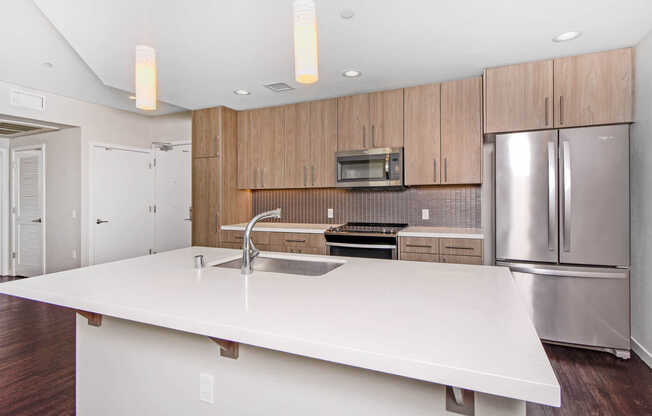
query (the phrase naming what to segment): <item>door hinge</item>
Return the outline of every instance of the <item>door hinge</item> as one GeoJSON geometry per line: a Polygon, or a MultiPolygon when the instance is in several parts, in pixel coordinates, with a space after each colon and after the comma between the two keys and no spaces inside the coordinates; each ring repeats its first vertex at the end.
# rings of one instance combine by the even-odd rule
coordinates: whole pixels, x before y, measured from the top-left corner
{"type": "Polygon", "coordinates": [[[157,208],[156,204],[154,205],[153,206],[153,213],[156,213],[157,212],[157,208]]]}
{"type": "Polygon", "coordinates": [[[16,257],[16,252],[12,252],[11,255],[12,259],[15,259],[16,257]]]}
{"type": "Polygon", "coordinates": [[[11,208],[11,213],[14,214],[16,213],[16,208],[14,207],[11,208]]]}
{"type": "Polygon", "coordinates": [[[148,212],[151,213],[155,213],[157,212],[157,208],[156,205],[152,205],[148,206],[148,212]]]}
{"type": "Polygon", "coordinates": [[[149,256],[150,255],[156,254],[156,251],[153,249],[149,249],[148,252],[149,256]]]}
{"type": "Polygon", "coordinates": [[[156,167],[157,163],[157,159],[155,158],[153,158],[153,166],[156,167]]]}

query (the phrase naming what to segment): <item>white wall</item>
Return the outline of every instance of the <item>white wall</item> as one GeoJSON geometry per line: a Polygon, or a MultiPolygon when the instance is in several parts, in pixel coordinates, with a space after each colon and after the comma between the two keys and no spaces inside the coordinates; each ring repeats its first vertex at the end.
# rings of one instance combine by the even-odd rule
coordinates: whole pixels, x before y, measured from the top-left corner
{"type": "Polygon", "coordinates": [[[147,148],[151,148],[151,142],[163,138],[167,139],[190,140],[191,117],[189,112],[157,117],[144,116],[53,94],[28,89],[0,81],[0,114],[28,118],[80,127],[81,131],[81,254],[82,265],[87,265],[89,188],[88,181],[89,143],[97,142],[126,145],[147,148]],[[46,110],[42,112],[9,105],[9,94],[12,89],[35,92],[46,96],[46,110]]]}
{"type": "Polygon", "coordinates": [[[652,31],[641,42],[636,48],[635,111],[635,121],[631,130],[631,191],[632,271],[631,275],[632,329],[633,348],[648,365],[652,367],[652,300],[652,77],[652,31]]]}
{"type": "Polygon", "coordinates": [[[81,137],[81,128],[68,128],[62,130],[11,139],[11,147],[39,144],[46,144],[45,159],[46,173],[45,177],[46,185],[46,274],[74,268],[81,266],[81,224],[79,215],[81,208],[81,137]],[[73,209],[76,213],[76,218],[72,217],[73,209]],[[73,257],[73,249],[76,253],[76,258],[73,257]]]}

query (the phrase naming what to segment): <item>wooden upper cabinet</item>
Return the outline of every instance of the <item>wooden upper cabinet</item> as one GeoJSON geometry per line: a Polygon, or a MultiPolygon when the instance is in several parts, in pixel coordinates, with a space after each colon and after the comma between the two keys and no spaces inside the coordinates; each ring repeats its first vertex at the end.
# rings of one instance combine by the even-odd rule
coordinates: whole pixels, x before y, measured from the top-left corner
{"type": "Polygon", "coordinates": [[[282,180],[281,187],[288,188],[295,188],[308,186],[309,182],[308,178],[311,155],[310,120],[311,116],[310,111],[311,107],[310,102],[284,106],[284,142],[285,146],[284,157],[285,168],[282,180]]]}
{"type": "Polygon", "coordinates": [[[476,184],[482,182],[482,81],[481,77],[475,77],[470,79],[441,83],[441,132],[442,184],[476,184]]]}
{"type": "Polygon", "coordinates": [[[238,187],[241,189],[248,189],[253,187],[253,167],[251,166],[250,153],[249,154],[252,128],[252,111],[239,111],[237,114],[237,177],[238,187]]]}
{"type": "Polygon", "coordinates": [[[405,109],[404,113],[405,125],[404,153],[405,159],[405,185],[429,185],[441,183],[441,173],[440,148],[441,142],[440,127],[440,84],[432,84],[405,89],[405,109]]]}
{"type": "Polygon", "coordinates": [[[568,127],[629,122],[633,121],[633,48],[622,49],[563,58],[554,59],[555,98],[555,127],[568,127]]]}
{"type": "Polygon", "coordinates": [[[219,112],[218,108],[207,108],[209,109],[196,110],[192,112],[192,158],[209,157],[216,157],[218,151],[219,129],[219,112]]]}
{"type": "Polygon", "coordinates": [[[553,128],[553,60],[540,61],[487,69],[484,73],[484,89],[485,133],[509,132],[553,128]]]}
{"type": "Polygon", "coordinates": [[[368,147],[372,148],[381,147],[403,147],[404,141],[403,137],[404,121],[404,89],[388,90],[369,94],[370,116],[370,141],[367,140],[368,147]]]}
{"type": "Polygon", "coordinates": [[[338,120],[337,151],[343,151],[350,150],[365,149],[369,147],[370,141],[369,121],[370,117],[369,94],[361,94],[353,96],[341,97],[337,98],[338,114],[338,120]]]}
{"type": "Polygon", "coordinates": [[[337,130],[338,122],[337,99],[330,99],[328,100],[314,101],[310,103],[310,154],[308,158],[312,163],[309,174],[309,186],[316,187],[335,187],[335,154],[337,150],[337,130]]]}

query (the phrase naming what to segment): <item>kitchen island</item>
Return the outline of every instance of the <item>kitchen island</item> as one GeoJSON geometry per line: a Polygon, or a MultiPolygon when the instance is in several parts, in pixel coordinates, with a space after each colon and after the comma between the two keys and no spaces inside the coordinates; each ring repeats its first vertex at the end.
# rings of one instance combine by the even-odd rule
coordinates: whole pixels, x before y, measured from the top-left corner
{"type": "Polygon", "coordinates": [[[476,415],[525,415],[525,401],[560,406],[560,388],[507,268],[497,267],[264,253],[274,257],[339,261],[344,264],[323,276],[315,277],[259,272],[244,279],[239,270],[210,267],[241,255],[237,250],[196,247],[0,284],[0,292],[80,310],[77,319],[77,415],[153,414],[255,414],[448,415],[446,385],[462,388],[464,405],[470,403],[476,415]],[[193,270],[193,255],[204,254],[209,266],[202,270],[193,270]]]}

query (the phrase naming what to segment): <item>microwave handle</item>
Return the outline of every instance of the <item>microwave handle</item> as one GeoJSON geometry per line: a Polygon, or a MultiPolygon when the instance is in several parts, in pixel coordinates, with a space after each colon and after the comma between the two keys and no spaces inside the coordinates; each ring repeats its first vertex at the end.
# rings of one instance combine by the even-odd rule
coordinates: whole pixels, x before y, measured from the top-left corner
{"type": "Polygon", "coordinates": [[[390,155],[388,154],[385,159],[385,176],[388,181],[390,178],[390,155]]]}

